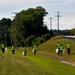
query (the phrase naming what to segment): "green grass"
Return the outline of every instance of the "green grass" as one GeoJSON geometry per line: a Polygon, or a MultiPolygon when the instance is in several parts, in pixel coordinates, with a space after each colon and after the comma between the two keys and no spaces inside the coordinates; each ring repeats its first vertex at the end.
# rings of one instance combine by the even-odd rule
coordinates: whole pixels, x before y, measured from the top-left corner
{"type": "Polygon", "coordinates": [[[3,54],[2,54],[0,49],[0,75],[75,75],[75,66],[74,66],[67,64],[63,63],[59,60],[55,60],[50,58],[49,56],[44,56],[46,55],[42,56],[43,55],[39,54],[41,52],[47,54],[51,54],[51,55],[59,57],[68,59],[74,61],[75,53],[74,55],[75,51],[74,49],[75,47],[75,42],[72,40],[60,38],[61,39],[55,38],[51,38],[53,39],[49,40],[46,42],[42,44],[38,47],[37,55],[34,55],[32,52],[32,48],[28,48],[27,55],[28,56],[23,56],[22,53],[23,49],[22,47],[18,48],[17,49],[16,54],[12,55],[11,50],[11,48],[8,48],[8,51],[3,54]],[[55,52],[56,45],[59,40],[64,46],[66,48],[65,44],[66,45],[68,41],[70,42],[72,46],[71,51],[71,55],[68,55],[66,50],[62,57],[57,55],[55,52]]]}
{"type": "Polygon", "coordinates": [[[42,44],[38,47],[38,50],[44,53],[49,54],[55,56],[60,57],[62,56],[58,56],[55,51],[57,43],[60,42],[62,45],[63,43],[64,49],[65,47],[65,52],[63,54],[62,58],[64,58],[68,60],[75,61],[75,41],[70,39],[61,38],[57,38],[55,37],[42,44]],[[72,54],[68,55],[66,45],[69,41],[71,45],[71,53],[72,54]]]}
{"type": "MultiPolygon", "coordinates": [[[[12,56],[11,51],[9,48],[8,51],[6,53],[2,54],[0,50],[0,75],[75,75],[75,70],[74,72],[75,68],[75,67],[67,64],[65,64],[57,60],[50,59],[49,57],[38,55],[40,54],[34,55],[33,54],[31,50],[30,51],[31,47],[27,52],[27,56],[22,56],[22,51],[20,51],[20,49],[19,51],[20,47],[17,52],[14,56],[13,54],[12,56]]],[[[22,50],[22,47],[21,49],[22,50]]]]}
{"type": "Polygon", "coordinates": [[[12,55],[7,53],[7,54],[0,54],[0,75],[46,75],[46,74],[48,75],[51,74],[47,72],[45,69],[43,69],[39,64],[36,63],[31,60],[28,59],[28,58],[20,55],[18,56],[18,55],[12,55]],[[43,71],[44,71],[44,72],[43,71]],[[42,73],[43,72],[43,73],[42,73]]]}
{"type": "MultiPolygon", "coordinates": [[[[53,74],[51,75],[74,75],[75,74],[74,71],[75,67],[67,64],[65,64],[61,62],[56,60],[52,60],[52,59],[40,56],[34,56],[36,57],[30,56],[32,57],[26,57],[29,58],[31,60],[32,60],[37,63],[44,69],[49,72],[53,74]]],[[[46,75],[47,75],[47,74],[46,73],[46,75]]]]}

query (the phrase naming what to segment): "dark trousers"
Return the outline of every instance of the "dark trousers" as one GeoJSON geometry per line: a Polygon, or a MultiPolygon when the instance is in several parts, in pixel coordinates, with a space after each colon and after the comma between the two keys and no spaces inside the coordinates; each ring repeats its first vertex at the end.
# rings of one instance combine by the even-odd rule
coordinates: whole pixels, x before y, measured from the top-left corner
{"type": "Polygon", "coordinates": [[[60,55],[60,48],[58,48],[58,55],[60,55]]]}
{"type": "Polygon", "coordinates": [[[36,50],[34,50],[34,55],[36,55],[36,50]]]}
{"type": "Polygon", "coordinates": [[[16,53],[15,52],[15,50],[12,50],[12,54],[16,53]]]}
{"type": "Polygon", "coordinates": [[[6,52],[5,51],[3,47],[2,49],[2,53],[6,52]]]}
{"type": "Polygon", "coordinates": [[[26,56],[26,52],[24,52],[24,56],[26,56]]]}
{"type": "Polygon", "coordinates": [[[62,56],[62,51],[60,51],[60,55],[62,56]]]}
{"type": "Polygon", "coordinates": [[[67,48],[68,52],[69,55],[70,53],[70,48],[67,48]]]}

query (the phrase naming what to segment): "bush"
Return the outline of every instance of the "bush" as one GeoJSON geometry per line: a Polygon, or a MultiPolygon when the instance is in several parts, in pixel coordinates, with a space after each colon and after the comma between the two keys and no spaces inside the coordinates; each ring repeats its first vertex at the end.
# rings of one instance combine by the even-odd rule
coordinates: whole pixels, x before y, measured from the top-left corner
{"type": "Polygon", "coordinates": [[[24,43],[26,45],[24,46],[29,46],[29,48],[32,44],[32,42],[35,37],[33,34],[32,36],[30,36],[26,39],[24,43]]]}
{"type": "Polygon", "coordinates": [[[28,47],[35,45],[39,46],[40,44],[46,41],[51,38],[51,35],[49,34],[44,34],[46,35],[42,35],[42,37],[37,37],[37,38],[33,35],[28,37],[25,41],[24,44],[26,46],[30,46],[28,47]]]}
{"type": "Polygon", "coordinates": [[[36,38],[35,37],[32,43],[32,45],[37,45],[38,47],[40,43],[41,45],[41,38],[39,37],[36,38]]]}
{"type": "Polygon", "coordinates": [[[44,34],[46,35],[42,35],[41,40],[42,38],[41,43],[42,43],[50,39],[51,37],[51,35],[49,34],[44,34]]]}

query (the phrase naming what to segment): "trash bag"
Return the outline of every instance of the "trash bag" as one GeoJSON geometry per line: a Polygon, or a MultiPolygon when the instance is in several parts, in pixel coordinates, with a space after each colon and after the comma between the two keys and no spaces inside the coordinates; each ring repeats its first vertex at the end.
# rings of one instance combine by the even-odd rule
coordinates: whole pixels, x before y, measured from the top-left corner
{"type": "Polygon", "coordinates": [[[59,50],[57,47],[55,51],[57,54],[59,50]]]}
{"type": "Polygon", "coordinates": [[[22,55],[24,55],[24,51],[23,50],[22,55]]]}
{"type": "Polygon", "coordinates": [[[34,49],[31,51],[34,52],[34,49]]]}
{"type": "Polygon", "coordinates": [[[63,49],[63,54],[65,51],[65,49],[63,49]]]}
{"type": "Polygon", "coordinates": [[[5,47],[5,51],[7,51],[7,47],[5,47]]]}

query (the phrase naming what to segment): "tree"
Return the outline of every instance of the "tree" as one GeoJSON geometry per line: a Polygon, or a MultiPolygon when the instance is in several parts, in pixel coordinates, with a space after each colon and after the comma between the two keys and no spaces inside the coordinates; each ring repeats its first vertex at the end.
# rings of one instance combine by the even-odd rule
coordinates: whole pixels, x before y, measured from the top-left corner
{"type": "MultiPolygon", "coordinates": [[[[8,29],[11,25],[11,19],[7,18],[2,18],[0,21],[0,42],[4,42],[5,44],[8,43],[9,42],[10,43],[10,39],[8,29]],[[9,40],[7,40],[8,38],[9,40]]],[[[8,45],[9,44],[7,44],[7,45],[8,45]]]]}
{"type": "Polygon", "coordinates": [[[71,34],[75,35],[75,29],[74,27],[71,31],[71,34]]]}
{"type": "Polygon", "coordinates": [[[30,8],[26,10],[22,10],[21,12],[17,13],[13,21],[11,28],[9,30],[11,33],[14,39],[14,35],[12,34],[14,34],[13,30],[15,27],[15,23],[16,25],[17,35],[16,34],[17,38],[16,36],[18,44],[20,41],[21,43],[21,39],[23,43],[23,40],[27,39],[28,37],[33,35],[37,37],[47,33],[50,33],[46,26],[43,26],[43,19],[45,18],[42,18],[48,14],[44,8],[40,6],[39,6],[35,8],[30,8]],[[16,20],[16,23],[15,22],[16,20]]]}

